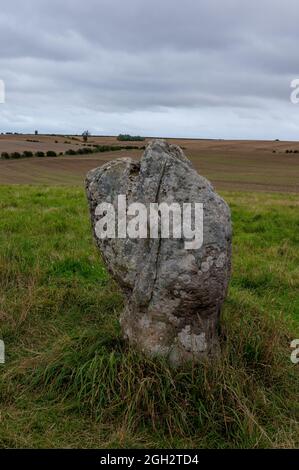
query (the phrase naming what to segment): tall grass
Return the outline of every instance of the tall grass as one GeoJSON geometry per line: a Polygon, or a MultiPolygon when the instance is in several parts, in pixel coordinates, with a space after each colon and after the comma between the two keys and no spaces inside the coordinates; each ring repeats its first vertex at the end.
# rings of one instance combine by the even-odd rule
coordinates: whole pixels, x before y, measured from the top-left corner
{"type": "Polygon", "coordinates": [[[148,359],[132,349],[122,340],[117,319],[122,308],[122,296],[104,268],[93,245],[84,193],[76,188],[0,187],[0,196],[2,215],[0,223],[0,332],[6,344],[7,362],[0,370],[0,409],[3,425],[0,429],[0,446],[5,447],[66,447],[116,446],[207,447],[212,448],[239,447],[298,447],[298,368],[290,362],[289,342],[299,335],[299,308],[298,197],[287,195],[262,195],[230,192],[225,195],[232,207],[234,226],[234,271],[228,298],[224,306],[221,327],[222,354],[217,362],[172,369],[165,361],[148,359]]]}

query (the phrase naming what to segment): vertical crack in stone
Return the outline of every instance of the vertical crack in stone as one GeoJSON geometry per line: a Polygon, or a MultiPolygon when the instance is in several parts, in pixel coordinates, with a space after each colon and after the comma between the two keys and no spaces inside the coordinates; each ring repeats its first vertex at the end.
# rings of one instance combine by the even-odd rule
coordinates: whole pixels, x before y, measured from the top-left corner
{"type": "MultiPolygon", "coordinates": [[[[159,265],[160,254],[162,242],[162,234],[160,233],[160,236],[158,240],[158,244],[155,263],[155,273],[153,278],[153,282],[152,289],[150,297],[148,305],[149,304],[150,304],[152,300],[157,280],[159,265]]],[[[166,160],[163,165],[161,176],[159,180],[158,186],[155,198],[155,203],[159,204],[160,198],[160,194],[167,163],[166,160]]],[[[160,222],[160,231],[161,231],[161,227],[162,227],[160,222]]]]}

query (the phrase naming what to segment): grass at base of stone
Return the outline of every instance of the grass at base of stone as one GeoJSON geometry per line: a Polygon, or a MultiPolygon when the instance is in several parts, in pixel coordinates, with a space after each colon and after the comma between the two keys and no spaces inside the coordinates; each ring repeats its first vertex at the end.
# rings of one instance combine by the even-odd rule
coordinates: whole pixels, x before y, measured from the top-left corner
{"type": "Polygon", "coordinates": [[[221,326],[222,356],[212,364],[193,365],[180,369],[171,369],[164,361],[147,359],[130,348],[121,339],[118,317],[123,305],[122,296],[106,272],[93,245],[87,207],[83,190],[76,188],[1,186],[0,191],[0,335],[6,346],[6,365],[0,365],[0,447],[20,447],[121,447],[222,448],[299,447],[298,367],[290,362],[290,340],[299,337],[299,249],[298,195],[241,193],[223,193],[232,210],[234,227],[233,274],[228,297],[224,305],[221,326]]]}

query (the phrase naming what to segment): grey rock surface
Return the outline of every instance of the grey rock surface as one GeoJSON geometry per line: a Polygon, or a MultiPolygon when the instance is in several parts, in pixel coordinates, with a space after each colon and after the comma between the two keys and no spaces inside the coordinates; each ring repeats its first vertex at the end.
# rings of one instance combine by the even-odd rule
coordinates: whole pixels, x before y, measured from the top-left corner
{"type": "Polygon", "coordinates": [[[180,148],[161,140],[154,140],[147,147],[140,161],[136,162],[129,158],[117,159],[89,172],[86,181],[86,187],[95,239],[107,268],[119,285],[125,295],[126,304],[120,320],[123,333],[130,343],[150,356],[158,355],[167,357],[171,364],[178,365],[190,360],[196,361],[219,354],[218,327],[221,307],[226,296],[231,270],[231,242],[232,236],[230,211],[227,205],[207,180],[198,174],[180,148]],[[108,202],[114,205],[117,215],[117,196],[126,195],[128,205],[134,202],[140,202],[149,207],[149,203],[178,202],[182,208],[183,203],[203,203],[203,245],[197,249],[185,249],[184,238],[149,238],[139,239],[125,238],[99,239],[96,233],[96,225],[99,218],[96,214],[96,207],[103,202],[108,202]]]}

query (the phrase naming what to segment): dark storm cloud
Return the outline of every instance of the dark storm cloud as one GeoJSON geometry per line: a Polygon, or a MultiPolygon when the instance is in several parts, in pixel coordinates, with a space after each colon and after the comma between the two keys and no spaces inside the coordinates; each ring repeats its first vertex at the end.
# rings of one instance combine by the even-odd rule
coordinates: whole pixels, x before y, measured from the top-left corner
{"type": "Polygon", "coordinates": [[[297,47],[299,18],[297,0],[252,0],[248,2],[237,0],[186,0],[182,3],[171,0],[84,0],[29,0],[25,1],[12,0],[3,4],[0,16],[0,77],[6,81],[7,101],[0,109],[4,130],[31,130],[36,127],[44,131],[78,132],[85,126],[96,132],[139,131],[146,134],[167,135],[198,135],[198,127],[203,128],[203,122],[210,126],[205,132],[208,137],[232,137],[263,136],[271,138],[279,132],[286,138],[293,138],[298,132],[298,109],[289,103],[290,80],[299,75],[297,47]],[[140,122],[140,114],[143,120],[143,127],[140,122]]]}

